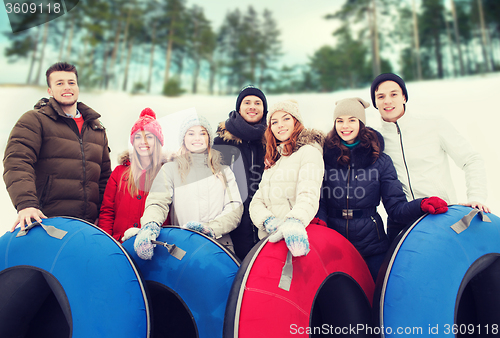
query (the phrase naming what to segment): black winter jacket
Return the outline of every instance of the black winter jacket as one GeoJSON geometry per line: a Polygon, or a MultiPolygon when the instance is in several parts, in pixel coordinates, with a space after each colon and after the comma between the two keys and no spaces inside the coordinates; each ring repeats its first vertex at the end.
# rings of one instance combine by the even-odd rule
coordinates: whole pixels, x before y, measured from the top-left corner
{"type": "Polygon", "coordinates": [[[222,153],[224,164],[230,166],[234,173],[243,203],[244,209],[240,224],[237,228],[230,233],[233,242],[236,255],[242,260],[258,240],[257,230],[250,219],[248,208],[253,196],[258,189],[264,169],[264,165],[265,147],[261,141],[251,141],[243,140],[231,134],[225,127],[225,122],[221,122],[218,127],[217,132],[218,136],[214,140],[214,148],[222,153]]]}
{"type": "Polygon", "coordinates": [[[404,193],[391,159],[387,154],[383,153],[384,143],[382,136],[375,131],[379,139],[380,147],[380,154],[375,163],[372,154],[372,148],[365,148],[359,145],[350,150],[350,164],[346,166],[340,165],[337,160],[342,152],[338,147],[331,149],[325,145],[324,151],[325,173],[318,217],[327,223],[328,227],[332,228],[348,239],[364,257],[380,254],[387,251],[389,244],[380,215],[376,212],[376,208],[382,199],[385,209],[390,217],[402,223],[410,223],[425,213],[420,208],[421,199],[408,202],[404,193]]]}

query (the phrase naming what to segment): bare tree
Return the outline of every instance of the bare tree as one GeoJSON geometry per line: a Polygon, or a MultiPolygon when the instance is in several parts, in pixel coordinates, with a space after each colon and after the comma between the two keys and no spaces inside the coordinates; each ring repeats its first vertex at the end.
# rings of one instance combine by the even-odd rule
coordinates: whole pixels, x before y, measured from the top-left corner
{"type": "Polygon", "coordinates": [[[461,46],[460,36],[459,32],[457,16],[456,11],[455,4],[454,0],[450,0],[454,27],[455,41],[456,47],[458,54],[460,69],[460,75],[463,76],[465,75],[465,71],[462,53],[461,46]]]}

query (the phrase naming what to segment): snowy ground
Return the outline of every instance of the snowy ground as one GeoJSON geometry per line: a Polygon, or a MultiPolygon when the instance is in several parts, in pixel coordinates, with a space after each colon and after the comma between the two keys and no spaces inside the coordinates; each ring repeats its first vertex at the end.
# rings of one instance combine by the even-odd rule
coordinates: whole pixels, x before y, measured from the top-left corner
{"type": "MultiPolygon", "coordinates": [[[[498,125],[500,121],[500,109],[497,101],[500,84],[500,73],[452,80],[428,81],[407,84],[409,96],[407,112],[413,114],[426,113],[441,114],[449,119],[457,129],[482,155],[486,165],[488,185],[488,205],[496,214],[500,215],[500,178],[498,174],[500,166],[500,137],[498,125]]],[[[170,126],[173,130],[167,133],[177,138],[174,124],[176,113],[194,107],[197,112],[206,116],[215,128],[219,121],[225,120],[230,110],[234,109],[236,96],[197,96],[187,95],[177,98],[168,98],[161,96],[132,95],[113,92],[89,92],[81,90],[79,99],[103,115],[101,120],[107,129],[112,154],[113,168],[117,163],[117,155],[127,149],[130,129],[144,107],[150,107],[156,112],[166,129],[170,126]]],[[[323,94],[296,94],[267,96],[269,104],[285,98],[292,98],[298,101],[306,127],[314,127],[326,132],[331,129],[333,121],[333,110],[336,101],[349,97],[360,97],[371,102],[369,88],[323,94]]],[[[20,86],[0,86],[0,93],[3,108],[0,117],[0,149],[2,156],[11,129],[21,114],[30,109],[42,97],[47,97],[46,89],[20,86]]],[[[12,205],[3,183],[0,192],[0,214],[2,218],[0,225],[0,236],[11,227],[16,217],[16,212],[12,205]]],[[[460,202],[465,200],[465,184],[463,172],[452,164],[452,175],[460,202]]],[[[380,121],[378,111],[371,107],[367,111],[367,125],[378,128],[380,121]]],[[[0,162],[0,169],[3,174],[3,167],[0,162]]]]}

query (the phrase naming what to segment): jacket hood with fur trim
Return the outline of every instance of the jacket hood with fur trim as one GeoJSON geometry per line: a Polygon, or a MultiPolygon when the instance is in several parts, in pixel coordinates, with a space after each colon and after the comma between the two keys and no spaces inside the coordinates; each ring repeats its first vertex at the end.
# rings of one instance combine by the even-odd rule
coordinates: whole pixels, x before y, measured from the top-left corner
{"type": "Polygon", "coordinates": [[[242,143],[242,139],[237,137],[232,134],[227,130],[225,125],[225,121],[223,121],[219,123],[217,130],[217,134],[223,141],[228,142],[230,141],[235,143],[238,144],[242,143]]]}
{"type": "MultiPolygon", "coordinates": [[[[118,155],[118,164],[121,165],[129,166],[130,164],[130,154],[128,150],[127,150],[118,155]]],[[[176,156],[174,153],[163,153],[162,158],[162,162],[163,164],[174,160],[176,156]]]]}
{"type": "Polygon", "coordinates": [[[325,140],[325,136],[323,132],[315,129],[304,129],[299,135],[293,152],[298,151],[302,146],[307,145],[312,145],[319,149],[323,153],[323,147],[325,140]]]}

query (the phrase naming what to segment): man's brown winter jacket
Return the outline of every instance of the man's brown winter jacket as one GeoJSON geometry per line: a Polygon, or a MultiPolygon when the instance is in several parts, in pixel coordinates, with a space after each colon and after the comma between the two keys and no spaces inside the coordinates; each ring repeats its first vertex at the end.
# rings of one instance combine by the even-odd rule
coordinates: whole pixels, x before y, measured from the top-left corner
{"type": "Polygon", "coordinates": [[[111,172],[108,143],[105,129],[98,120],[99,114],[83,103],[78,103],[77,108],[84,118],[81,134],[74,120],[66,115],[55,100],[43,98],[35,105],[34,109],[23,114],[12,130],[6,148],[3,162],[4,168],[3,177],[12,202],[18,211],[28,207],[39,208],[47,217],[58,216],[71,216],[94,222],[97,217],[106,184],[111,172]]]}

